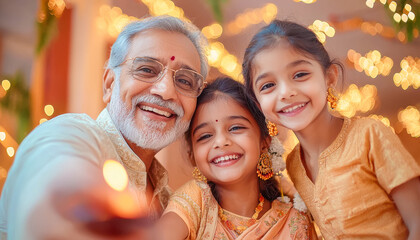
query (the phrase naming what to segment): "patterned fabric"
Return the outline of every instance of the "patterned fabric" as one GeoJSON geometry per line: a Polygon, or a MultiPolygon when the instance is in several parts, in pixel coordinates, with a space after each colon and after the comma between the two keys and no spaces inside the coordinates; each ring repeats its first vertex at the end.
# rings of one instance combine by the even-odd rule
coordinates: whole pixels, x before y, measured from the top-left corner
{"type": "Polygon", "coordinates": [[[368,118],[344,119],[343,126],[338,136],[329,147],[320,154],[318,176],[314,184],[309,178],[302,163],[300,145],[297,145],[288,157],[287,164],[287,170],[296,188],[312,214],[322,234],[325,239],[407,239],[408,232],[396,207],[389,195],[394,188],[420,175],[420,164],[407,151],[393,132],[379,121],[368,118]]]}
{"type": "MultiPolygon", "coordinates": [[[[104,109],[96,121],[85,114],[63,114],[38,126],[26,137],[19,147],[13,165],[10,170],[0,198],[0,230],[2,239],[6,238],[13,239],[28,239],[23,230],[34,206],[43,200],[52,178],[60,166],[64,163],[68,165],[77,164],[81,162],[90,164],[101,171],[105,160],[112,159],[121,162],[126,169],[129,176],[129,190],[137,196],[137,200],[144,202],[147,179],[147,175],[145,166],[141,159],[133,152],[114,125],[106,109],[104,109]]],[[[153,207],[160,204],[163,210],[166,206],[171,192],[168,186],[168,174],[155,158],[150,167],[149,173],[152,184],[155,188],[150,210],[156,217],[161,213],[155,212],[153,207]]]]}
{"type": "MultiPolygon", "coordinates": [[[[314,229],[307,215],[300,212],[292,208],[292,204],[283,203],[277,200],[273,201],[271,209],[264,214],[257,222],[248,228],[239,236],[224,225],[218,216],[218,204],[213,196],[209,187],[206,183],[193,180],[184,185],[173,194],[164,213],[173,212],[180,216],[186,224],[189,230],[189,235],[187,239],[211,240],[216,239],[220,240],[224,239],[228,240],[235,239],[268,239],[272,240],[281,239],[317,239],[314,229]]],[[[249,220],[250,218],[240,216],[225,210],[230,219],[234,217],[233,222],[244,222],[249,220]]]]}
{"type": "MultiPolygon", "coordinates": [[[[145,165],[141,159],[133,152],[124,139],[119,131],[115,127],[107,110],[105,108],[98,117],[96,121],[101,128],[105,131],[111,141],[114,148],[108,148],[112,151],[115,151],[117,155],[115,160],[120,161],[126,169],[130,182],[130,186],[139,198],[139,201],[145,202],[147,179],[147,174],[145,165]]],[[[154,158],[149,170],[149,176],[154,187],[154,192],[151,203],[158,200],[163,210],[168,202],[171,191],[168,185],[168,174],[164,167],[154,158]]],[[[155,204],[150,204],[149,211],[151,213],[157,213],[157,216],[161,214],[154,208],[155,204]]]]}

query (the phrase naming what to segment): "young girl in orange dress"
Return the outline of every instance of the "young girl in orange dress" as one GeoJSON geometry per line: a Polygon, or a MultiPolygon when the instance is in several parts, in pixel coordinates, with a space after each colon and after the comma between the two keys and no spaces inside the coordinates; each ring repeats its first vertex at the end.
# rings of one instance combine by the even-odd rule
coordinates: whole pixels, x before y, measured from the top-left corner
{"type": "Polygon", "coordinates": [[[420,164],[407,151],[393,132],[379,121],[368,118],[343,118],[334,116],[328,109],[336,107],[337,97],[332,93],[340,77],[341,64],[331,60],[323,45],[312,31],[293,22],[274,20],[271,24],[261,29],[252,39],[245,53],[243,67],[246,88],[257,100],[267,120],[293,130],[299,142],[287,159],[287,170],[298,192],[306,204],[325,239],[420,239],[420,164]]]}
{"type": "Polygon", "coordinates": [[[198,98],[196,112],[192,119],[190,128],[185,137],[191,148],[191,155],[197,167],[195,171],[195,179],[187,183],[174,193],[160,221],[157,225],[160,233],[159,239],[198,239],[203,240],[228,239],[317,239],[316,235],[311,222],[307,214],[298,210],[282,195],[273,176],[273,165],[281,167],[284,162],[280,163],[282,150],[281,145],[270,144],[271,139],[266,126],[265,119],[255,103],[248,97],[242,84],[229,78],[221,78],[208,85],[198,98]]]}

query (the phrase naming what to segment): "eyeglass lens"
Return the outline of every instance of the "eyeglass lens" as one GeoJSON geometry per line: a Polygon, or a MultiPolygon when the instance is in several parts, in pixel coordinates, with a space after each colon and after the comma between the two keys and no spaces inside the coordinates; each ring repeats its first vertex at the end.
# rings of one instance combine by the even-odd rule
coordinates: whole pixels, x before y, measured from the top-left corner
{"type": "MultiPolygon", "coordinates": [[[[132,74],[135,79],[146,82],[151,83],[156,81],[161,78],[164,73],[164,66],[159,62],[153,59],[143,58],[134,58],[132,66],[132,74]]],[[[174,72],[174,83],[178,91],[186,95],[193,96],[197,96],[200,92],[203,82],[202,76],[198,74],[193,71],[186,69],[180,69],[175,71],[174,72]]]]}

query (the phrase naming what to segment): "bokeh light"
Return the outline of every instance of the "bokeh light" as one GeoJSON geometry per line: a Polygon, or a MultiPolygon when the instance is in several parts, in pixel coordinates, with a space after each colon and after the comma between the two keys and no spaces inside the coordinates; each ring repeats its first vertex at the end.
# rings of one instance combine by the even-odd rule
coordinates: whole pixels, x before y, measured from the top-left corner
{"type": "Polygon", "coordinates": [[[365,56],[361,56],[361,54],[357,52],[352,49],[350,49],[347,54],[347,57],[350,62],[353,63],[355,69],[360,72],[364,71],[366,75],[372,78],[376,78],[379,75],[388,76],[393,66],[393,60],[386,56],[382,56],[378,50],[369,51],[365,56]]]}
{"type": "Polygon", "coordinates": [[[222,34],[223,33],[223,29],[221,25],[217,23],[215,23],[205,27],[202,30],[203,35],[209,39],[215,39],[219,38],[222,34]]]}
{"type": "Polygon", "coordinates": [[[51,105],[45,105],[44,109],[44,113],[45,112],[47,116],[49,116],[53,115],[54,111],[54,107],[51,105]]]}
{"type": "Polygon", "coordinates": [[[304,3],[309,4],[315,3],[317,0],[293,0],[296,2],[300,2],[304,3]]]}
{"type": "Polygon", "coordinates": [[[106,160],[103,167],[103,175],[105,180],[109,186],[115,190],[120,191],[124,190],[127,187],[128,183],[128,176],[124,167],[118,162],[114,160],[106,160]]]}
{"type": "Polygon", "coordinates": [[[409,87],[411,86],[415,89],[418,89],[420,86],[420,58],[409,56],[403,59],[400,64],[401,68],[400,72],[394,74],[393,78],[394,84],[398,87],[400,87],[405,90],[409,87]]]}
{"type": "Polygon", "coordinates": [[[98,28],[106,32],[110,37],[115,38],[118,36],[118,35],[126,25],[132,21],[137,20],[138,18],[126,15],[127,14],[122,13],[122,10],[118,7],[112,7],[108,5],[102,5],[99,10],[99,16],[96,20],[96,24],[98,28]]]}
{"type": "Polygon", "coordinates": [[[13,157],[15,153],[15,149],[12,147],[7,147],[6,152],[7,150],[7,154],[11,157],[13,157]]]}
{"type": "Polygon", "coordinates": [[[41,124],[49,120],[45,118],[41,118],[39,122],[39,124],[41,124]]]}
{"type": "Polygon", "coordinates": [[[398,119],[403,125],[406,129],[407,133],[413,137],[417,138],[420,137],[420,113],[418,109],[413,106],[409,106],[399,112],[398,115],[398,119]]]}
{"type": "Polygon", "coordinates": [[[10,89],[11,85],[10,81],[6,79],[3,79],[1,84],[4,90],[7,91],[10,89]]]}
{"type": "Polygon", "coordinates": [[[243,13],[239,14],[233,21],[229,22],[226,26],[228,35],[235,35],[241,32],[249,26],[258,24],[264,22],[267,24],[276,18],[278,10],[276,5],[270,3],[263,6],[265,7],[248,10],[243,13]]]}
{"type": "Polygon", "coordinates": [[[4,132],[0,132],[0,141],[4,141],[6,138],[6,133],[4,132]]]}
{"type": "Polygon", "coordinates": [[[243,81],[241,74],[242,68],[238,61],[237,57],[227,52],[223,44],[219,42],[210,43],[209,48],[207,51],[207,56],[209,65],[216,68],[222,73],[233,78],[234,79],[239,81],[243,81]]]}
{"type": "Polygon", "coordinates": [[[314,32],[321,43],[325,43],[326,39],[326,36],[331,37],[333,37],[335,34],[335,29],[332,27],[326,22],[318,20],[315,20],[312,25],[311,24],[308,28],[312,30],[314,32]]]}
{"type": "Polygon", "coordinates": [[[373,85],[366,85],[360,88],[358,88],[355,84],[351,84],[344,92],[339,98],[336,110],[337,112],[346,117],[353,117],[359,112],[365,113],[371,111],[375,107],[377,94],[377,88],[373,85]]]}

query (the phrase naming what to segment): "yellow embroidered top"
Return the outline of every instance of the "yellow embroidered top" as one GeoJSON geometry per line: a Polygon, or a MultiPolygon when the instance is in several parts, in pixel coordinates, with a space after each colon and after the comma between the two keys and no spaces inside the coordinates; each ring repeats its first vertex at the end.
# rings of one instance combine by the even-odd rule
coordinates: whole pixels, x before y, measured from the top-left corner
{"type": "MultiPolygon", "coordinates": [[[[290,203],[285,203],[278,200],[274,200],[270,209],[255,223],[249,227],[239,236],[223,224],[218,215],[218,204],[213,196],[209,187],[206,183],[199,181],[192,180],[184,185],[173,194],[164,213],[173,212],[180,216],[186,224],[189,230],[189,235],[187,239],[197,239],[204,240],[223,239],[227,240],[232,239],[265,239],[269,240],[292,239],[317,239],[313,226],[307,215],[294,209],[290,203]]],[[[226,211],[227,215],[233,223],[243,222],[251,219],[244,217],[226,211]]]]}
{"type": "Polygon", "coordinates": [[[408,231],[395,205],[389,195],[393,189],[411,179],[420,175],[420,164],[405,149],[398,138],[391,130],[379,121],[368,118],[344,119],[343,126],[338,136],[329,147],[320,154],[318,176],[314,184],[309,178],[302,163],[300,147],[299,143],[288,157],[287,164],[287,170],[297,190],[306,204],[325,239],[407,239],[408,231]]]}

